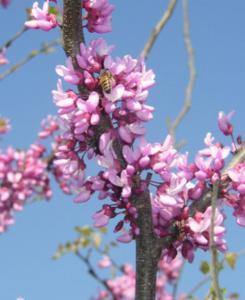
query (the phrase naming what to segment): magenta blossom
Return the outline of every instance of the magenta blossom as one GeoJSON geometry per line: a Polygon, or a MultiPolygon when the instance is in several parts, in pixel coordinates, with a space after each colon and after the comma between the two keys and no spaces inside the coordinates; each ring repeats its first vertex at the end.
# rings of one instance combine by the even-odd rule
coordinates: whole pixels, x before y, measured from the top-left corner
{"type": "Polygon", "coordinates": [[[36,29],[40,29],[46,31],[48,31],[58,26],[58,22],[55,14],[51,13],[49,13],[49,0],[46,0],[43,5],[42,9],[39,8],[39,6],[38,2],[34,2],[33,6],[31,10],[31,15],[32,19],[28,21],[25,22],[25,26],[29,28],[36,29]]]}
{"type": "Polygon", "coordinates": [[[109,32],[112,30],[111,25],[111,19],[112,19],[111,15],[113,10],[114,10],[114,6],[108,3],[108,0],[84,0],[83,3],[83,8],[87,11],[87,15],[83,16],[85,17],[83,18],[87,20],[87,24],[85,25],[90,33],[91,32],[104,33],[109,32]]]}
{"type": "Polygon", "coordinates": [[[218,124],[219,128],[223,133],[223,134],[227,136],[228,135],[232,135],[233,131],[233,127],[231,123],[230,122],[231,117],[234,115],[234,111],[230,112],[229,114],[225,115],[225,113],[221,111],[218,116],[218,124]]]}

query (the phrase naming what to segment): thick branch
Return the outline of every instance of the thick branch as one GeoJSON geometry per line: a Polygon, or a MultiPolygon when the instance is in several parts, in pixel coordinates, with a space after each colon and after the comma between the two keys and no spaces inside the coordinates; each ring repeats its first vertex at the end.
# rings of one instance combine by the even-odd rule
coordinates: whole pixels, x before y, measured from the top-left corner
{"type": "Polygon", "coordinates": [[[84,43],[84,38],[82,26],[82,16],[81,12],[82,4],[83,1],[79,0],[64,0],[63,25],[63,32],[64,50],[67,56],[72,58],[74,64],[76,65],[76,56],[79,52],[80,47],[80,43],[84,43]]]}
{"type": "Polygon", "coordinates": [[[173,137],[174,139],[176,129],[179,125],[190,109],[192,101],[192,94],[195,82],[196,76],[196,72],[194,54],[190,34],[190,25],[188,11],[188,0],[183,0],[183,29],[184,41],[187,52],[188,58],[189,77],[189,81],[186,88],[184,103],[182,108],[175,120],[170,123],[169,128],[169,132],[173,137]]]}
{"type": "Polygon", "coordinates": [[[160,33],[167,23],[168,21],[171,17],[174,11],[175,5],[176,7],[177,0],[170,0],[169,4],[167,8],[159,22],[157,23],[152,32],[142,52],[142,54],[143,58],[147,59],[150,52],[160,33]]]}
{"type": "Polygon", "coordinates": [[[162,247],[162,245],[158,245],[157,241],[158,241],[153,231],[152,216],[151,209],[150,195],[147,189],[146,191],[132,197],[132,201],[134,205],[137,209],[138,216],[137,220],[137,224],[140,230],[140,234],[136,238],[136,300],[155,300],[155,291],[157,268],[158,262],[160,258],[162,247]]]}

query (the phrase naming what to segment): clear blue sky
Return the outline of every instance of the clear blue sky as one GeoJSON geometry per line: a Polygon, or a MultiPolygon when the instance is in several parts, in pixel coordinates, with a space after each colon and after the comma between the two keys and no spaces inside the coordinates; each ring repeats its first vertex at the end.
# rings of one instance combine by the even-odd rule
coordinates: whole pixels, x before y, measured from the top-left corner
{"type": "MultiPolygon", "coordinates": [[[[86,300],[96,289],[97,284],[87,276],[85,267],[71,254],[58,261],[52,261],[51,257],[58,244],[75,237],[73,226],[92,223],[91,215],[100,205],[95,199],[84,205],[74,204],[71,198],[64,197],[54,184],[54,197],[49,203],[45,202],[29,205],[20,213],[16,214],[16,224],[0,237],[0,255],[1,277],[0,300],[14,300],[21,295],[27,300],[86,300]]],[[[234,121],[236,133],[244,133],[245,69],[245,0],[215,0],[191,0],[190,5],[191,34],[196,57],[196,63],[198,76],[193,96],[193,104],[190,112],[183,122],[177,133],[179,139],[185,138],[187,142],[185,149],[189,151],[191,156],[203,145],[203,138],[207,131],[212,131],[216,137],[226,141],[217,130],[217,115],[219,110],[229,111],[236,110],[234,121]]],[[[46,115],[55,112],[50,93],[56,85],[57,77],[54,70],[55,66],[64,62],[64,55],[61,49],[51,55],[38,57],[13,75],[0,83],[1,115],[11,118],[13,129],[3,142],[2,146],[13,145],[20,148],[27,148],[36,138],[40,122],[46,115]]],[[[166,117],[175,117],[181,107],[188,78],[187,59],[182,36],[182,12],[180,3],[178,3],[174,16],[161,34],[148,60],[148,66],[154,69],[157,83],[150,95],[148,103],[156,107],[155,118],[148,127],[149,132],[148,136],[151,141],[161,141],[166,137],[166,117]]],[[[116,45],[114,55],[130,54],[135,57],[140,53],[154,25],[158,20],[167,6],[167,0],[139,1],[126,0],[122,1],[112,0],[116,7],[113,17],[113,32],[103,36],[112,44],[116,45]]],[[[12,5],[6,10],[0,9],[0,45],[21,28],[25,20],[25,8],[32,5],[32,1],[12,0],[12,5]]],[[[58,30],[50,33],[31,31],[27,33],[11,47],[8,53],[10,61],[15,62],[20,60],[31,50],[38,47],[44,41],[51,40],[57,36],[58,30]]],[[[245,258],[239,260],[239,265],[235,271],[225,272],[222,278],[223,285],[230,291],[239,291],[241,299],[245,299],[244,273],[245,258]]],[[[227,221],[227,238],[230,250],[237,251],[245,247],[244,230],[235,224],[234,218],[227,221]]],[[[198,265],[186,265],[180,289],[187,291],[202,277],[198,272],[198,265]]],[[[124,245],[114,253],[118,261],[133,261],[134,249],[133,245],[124,245]]],[[[203,257],[199,255],[194,262],[200,261],[203,257]]],[[[93,37],[87,34],[87,40],[93,37]]]]}

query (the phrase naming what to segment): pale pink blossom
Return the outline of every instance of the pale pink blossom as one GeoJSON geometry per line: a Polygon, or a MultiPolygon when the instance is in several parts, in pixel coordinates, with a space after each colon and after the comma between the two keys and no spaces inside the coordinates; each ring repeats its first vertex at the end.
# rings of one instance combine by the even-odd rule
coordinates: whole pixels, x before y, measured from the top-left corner
{"type": "Polygon", "coordinates": [[[31,10],[31,14],[30,14],[32,18],[31,20],[25,22],[25,26],[29,28],[36,29],[41,29],[45,31],[48,31],[58,26],[58,22],[55,14],[49,13],[49,0],[46,0],[43,5],[42,10],[39,6],[38,2],[34,2],[31,10]]]}
{"type": "Polygon", "coordinates": [[[233,131],[233,127],[231,123],[230,122],[231,117],[234,115],[234,111],[231,112],[226,115],[225,114],[225,113],[221,111],[218,116],[218,125],[220,130],[222,131],[224,135],[232,135],[233,131]]]}
{"type": "Polygon", "coordinates": [[[107,0],[87,0],[83,1],[83,8],[87,11],[87,15],[83,16],[85,17],[83,18],[87,20],[87,24],[84,26],[91,32],[104,33],[109,32],[112,30],[111,25],[111,16],[113,9],[114,11],[114,6],[110,4],[107,0]]]}
{"type": "Polygon", "coordinates": [[[101,268],[107,268],[111,266],[111,261],[109,256],[107,255],[103,255],[102,259],[98,262],[98,266],[101,268]]]}
{"type": "Polygon", "coordinates": [[[0,65],[4,65],[9,63],[9,62],[6,56],[6,48],[2,48],[0,51],[0,65]]]}

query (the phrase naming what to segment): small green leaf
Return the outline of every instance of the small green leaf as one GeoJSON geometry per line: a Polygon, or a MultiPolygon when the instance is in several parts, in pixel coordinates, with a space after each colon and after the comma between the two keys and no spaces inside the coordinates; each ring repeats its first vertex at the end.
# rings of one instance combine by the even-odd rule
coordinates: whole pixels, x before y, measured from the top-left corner
{"type": "Polygon", "coordinates": [[[58,11],[56,7],[49,7],[49,14],[52,14],[57,15],[58,13],[58,11]]]}
{"type": "Polygon", "coordinates": [[[235,269],[237,258],[237,257],[236,253],[232,252],[229,252],[225,254],[225,260],[230,267],[230,268],[235,269]]]}
{"type": "Polygon", "coordinates": [[[208,262],[206,261],[202,261],[199,270],[200,268],[200,271],[204,274],[208,274],[210,271],[210,267],[208,262]]]}
{"type": "Polygon", "coordinates": [[[86,226],[80,227],[79,226],[75,227],[75,229],[76,231],[83,236],[88,236],[86,237],[90,236],[93,231],[93,229],[88,225],[84,225],[86,226]]]}

